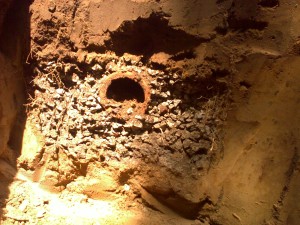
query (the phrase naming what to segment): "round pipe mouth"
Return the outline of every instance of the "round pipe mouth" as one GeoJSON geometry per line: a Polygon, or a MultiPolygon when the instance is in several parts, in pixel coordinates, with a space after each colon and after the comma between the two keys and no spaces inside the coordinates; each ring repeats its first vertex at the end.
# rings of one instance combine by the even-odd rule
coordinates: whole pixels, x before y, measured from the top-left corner
{"type": "Polygon", "coordinates": [[[128,72],[124,73],[116,72],[102,79],[101,82],[99,93],[100,98],[104,108],[114,108],[114,114],[118,117],[122,118],[127,119],[135,115],[140,115],[145,113],[148,104],[150,100],[150,90],[147,78],[137,73],[132,72],[128,72]]]}
{"type": "Polygon", "coordinates": [[[145,95],[144,90],[140,84],[134,80],[130,78],[126,77],[120,77],[122,78],[117,78],[112,80],[106,91],[106,97],[113,100],[118,102],[131,101],[135,101],[139,103],[143,103],[145,100],[145,95]]]}

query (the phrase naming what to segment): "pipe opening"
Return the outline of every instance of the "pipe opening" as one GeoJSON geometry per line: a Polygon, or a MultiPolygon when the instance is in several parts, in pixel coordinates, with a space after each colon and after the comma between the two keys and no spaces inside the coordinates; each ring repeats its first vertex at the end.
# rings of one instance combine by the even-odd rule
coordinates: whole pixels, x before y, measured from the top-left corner
{"type": "Polygon", "coordinates": [[[132,100],[132,101],[136,100],[137,102],[142,103],[145,101],[145,94],[143,89],[139,83],[129,78],[125,77],[124,78],[120,78],[113,80],[107,89],[106,96],[108,99],[112,99],[118,102],[122,102],[128,100],[132,100]]]}

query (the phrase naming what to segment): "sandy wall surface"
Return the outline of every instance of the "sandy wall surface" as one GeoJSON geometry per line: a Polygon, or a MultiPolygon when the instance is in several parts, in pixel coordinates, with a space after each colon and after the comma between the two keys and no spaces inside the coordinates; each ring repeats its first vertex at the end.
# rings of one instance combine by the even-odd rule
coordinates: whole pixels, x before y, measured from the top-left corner
{"type": "MultiPolygon", "coordinates": [[[[44,223],[95,224],[99,222],[106,224],[229,224],[296,225],[300,221],[299,188],[299,102],[300,6],[296,0],[220,0],[216,1],[138,0],[76,0],[72,1],[36,0],[28,8],[27,38],[31,38],[27,47],[4,48],[0,63],[5,66],[1,75],[6,82],[1,82],[0,121],[3,135],[2,144],[7,159],[20,154],[15,165],[18,171],[9,166],[8,161],[0,161],[4,180],[16,176],[10,187],[10,194],[3,194],[3,223],[11,224],[18,220],[29,224],[44,223]],[[24,78],[29,98],[26,106],[26,123],[22,129],[13,123],[22,102],[24,78]],[[9,131],[22,130],[21,148],[14,141],[18,134],[9,131]],[[22,78],[22,64],[25,60],[30,66],[26,67],[23,83],[13,82],[22,78]],[[18,48],[27,53],[25,57],[18,57],[18,48]],[[91,212],[80,213],[81,206],[91,212]],[[55,210],[57,204],[63,210],[55,210]]],[[[16,32],[16,38],[23,32],[16,32]]]]}

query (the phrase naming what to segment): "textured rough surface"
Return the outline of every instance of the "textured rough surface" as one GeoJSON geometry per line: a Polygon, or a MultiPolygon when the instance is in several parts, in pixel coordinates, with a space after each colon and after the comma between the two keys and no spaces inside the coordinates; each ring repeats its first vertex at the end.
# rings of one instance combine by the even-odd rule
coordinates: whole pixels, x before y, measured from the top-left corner
{"type": "MultiPolygon", "coordinates": [[[[300,11],[297,1],[283,0],[224,0],[213,1],[149,0],[76,0],[72,1],[37,0],[22,7],[30,16],[30,30],[18,28],[12,30],[5,26],[2,40],[8,41],[9,34],[30,41],[30,45],[21,49],[2,46],[4,71],[0,76],[11,76],[1,94],[0,119],[4,120],[4,114],[12,110],[6,126],[1,127],[4,138],[0,149],[4,154],[0,163],[0,171],[3,176],[1,185],[7,190],[7,183],[12,182],[9,195],[3,191],[0,202],[3,206],[2,219],[3,224],[62,224],[202,224],[221,225],[244,224],[296,224],[299,220],[299,139],[299,69],[299,30],[300,11]],[[23,116],[17,109],[23,102],[21,89],[13,80],[13,75],[19,80],[23,75],[13,71],[26,61],[24,78],[28,99],[26,103],[26,124],[22,128],[15,118],[23,116]],[[17,130],[22,131],[22,143],[16,144],[17,130]],[[17,163],[12,159],[18,156],[17,163]]],[[[6,24],[12,23],[15,6],[7,15],[6,24]]]]}

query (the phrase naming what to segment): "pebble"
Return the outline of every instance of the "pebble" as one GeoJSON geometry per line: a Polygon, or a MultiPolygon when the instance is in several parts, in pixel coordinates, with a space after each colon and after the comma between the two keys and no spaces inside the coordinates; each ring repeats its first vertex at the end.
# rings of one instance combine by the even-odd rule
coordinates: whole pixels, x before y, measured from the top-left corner
{"type": "Polygon", "coordinates": [[[160,115],[163,115],[168,112],[168,108],[167,105],[162,103],[162,105],[161,103],[158,107],[158,110],[160,115]]]}
{"type": "Polygon", "coordinates": [[[97,71],[98,70],[102,70],[103,69],[99,64],[95,64],[92,68],[92,70],[97,71]]]}
{"type": "Polygon", "coordinates": [[[54,2],[52,1],[50,1],[48,8],[49,12],[54,13],[56,10],[56,6],[54,2]]]}
{"type": "Polygon", "coordinates": [[[134,120],[133,123],[133,127],[135,128],[139,128],[139,129],[143,128],[143,123],[142,122],[138,120],[134,120]]]}
{"type": "Polygon", "coordinates": [[[127,114],[132,114],[133,112],[133,108],[128,108],[130,109],[127,109],[126,113],[127,111],[127,114]]]}
{"type": "Polygon", "coordinates": [[[172,119],[167,119],[166,122],[169,128],[172,128],[176,126],[176,122],[175,124],[172,119]]]}
{"type": "Polygon", "coordinates": [[[56,93],[58,93],[60,95],[64,94],[65,92],[63,89],[59,88],[60,89],[56,89],[56,93]]]}
{"type": "Polygon", "coordinates": [[[163,92],[159,95],[163,98],[168,98],[168,94],[164,92],[163,92]]]}
{"type": "Polygon", "coordinates": [[[124,125],[117,123],[113,123],[112,126],[112,128],[116,130],[122,127],[124,125]]]}
{"type": "Polygon", "coordinates": [[[20,204],[19,209],[20,211],[24,212],[29,203],[30,202],[26,199],[20,204]]]}

